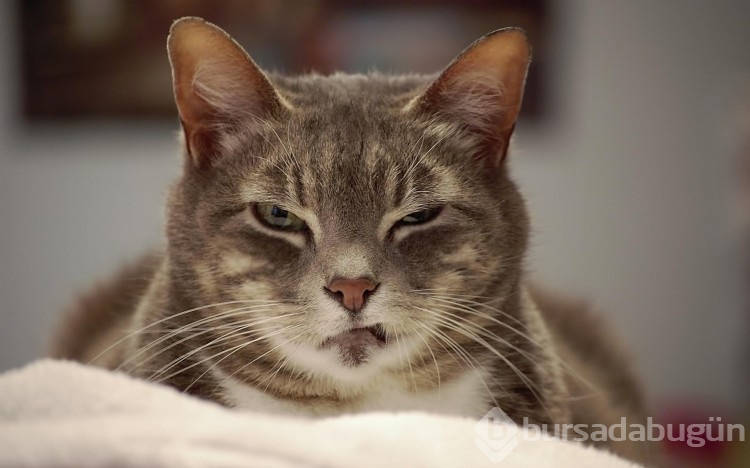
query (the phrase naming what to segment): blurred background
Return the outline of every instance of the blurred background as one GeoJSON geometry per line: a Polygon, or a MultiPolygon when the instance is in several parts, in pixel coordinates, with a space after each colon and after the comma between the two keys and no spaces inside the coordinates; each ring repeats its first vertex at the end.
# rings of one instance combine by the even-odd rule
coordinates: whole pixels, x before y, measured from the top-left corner
{"type": "MultiPolygon", "coordinates": [[[[523,116],[518,126],[511,166],[530,204],[535,233],[529,263],[535,278],[554,288],[587,298],[605,314],[631,349],[656,415],[664,421],[706,421],[709,415],[748,422],[750,374],[750,50],[750,2],[690,0],[410,1],[299,1],[44,0],[0,3],[0,366],[2,372],[43,356],[53,326],[77,293],[149,247],[161,243],[162,204],[167,183],[178,175],[177,122],[170,89],[170,74],[164,45],[170,21],[182,15],[200,15],[226,28],[263,67],[287,71],[437,71],[476,38],[501,26],[521,26],[528,30],[536,51],[523,116]]],[[[711,444],[697,450],[676,444],[669,449],[681,466],[740,463],[736,444],[711,444]]]]}

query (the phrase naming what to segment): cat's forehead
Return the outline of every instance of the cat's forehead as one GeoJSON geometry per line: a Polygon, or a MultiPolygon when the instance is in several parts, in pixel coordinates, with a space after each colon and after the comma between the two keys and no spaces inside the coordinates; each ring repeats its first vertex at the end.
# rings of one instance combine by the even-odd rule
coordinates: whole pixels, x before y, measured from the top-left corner
{"type": "MultiPolygon", "coordinates": [[[[413,192],[437,194],[448,187],[453,176],[449,168],[443,166],[428,152],[427,137],[398,124],[388,117],[381,118],[353,105],[342,104],[334,107],[336,112],[316,117],[300,116],[301,129],[292,127],[281,138],[288,138],[287,148],[276,148],[275,165],[282,164],[285,171],[281,188],[302,205],[319,208],[335,208],[340,212],[349,208],[352,216],[363,216],[363,210],[380,212],[407,203],[415,205],[426,197],[413,197],[413,192]],[[289,153],[280,154],[279,150],[289,153]]],[[[278,173],[278,166],[266,166],[270,171],[278,173]]]]}
{"type": "Polygon", "coordinates": [[[362,104],[374,106],[394,104],[394,100],[403,101],[415,95],[434,79],[434,75],[409,74],[403,75],[388,75],[377,72],[367,74],[355,74],[337,73],[325,76],[316,74],[290,76],[271,74],[269,78],[275,86],[290,102],[306,106],[316,105],[321,106],[329,104],[350,102],[355,100],[362,104]]]}
{"type": "Polygon", "coordinates": [[[298,207],[312,210],[322,217],[326,213],[334,213],[342,219],[366,221],[371,216],[374,221],[390,210],[401,207],[409,211],[416,211],[419,206],[426,203],[437,203],[454,191],[455,175],[428,157],[418,158],[431,148],[417,136],[409,137],[408,132],[395,129],[387,139],[387,129],[361,122],[353,124],[354,119],[338,123],[332,118],[328,129],[325,122],[317,121],[314,125],[323,125],[316,131],[310,128],[294,128],[302,122],[292,122],[291,127],[277,130],[278,134],[270,137],[270,154],[261,155],[259,164],[244,173],[240,191],[248,195],[247,202],[260,201],[279,203],[291,209],[298,207]]]}
{"type": "Polygon", "coordinates": [[[285,206],[310,208],[320,213],[333,210],[343,217],[360,218],[369,213],[376,217],[396,208],[415,211],[424,206],[441,204],[464,196],[468,190],[459,189],[464,164],[451,164],[450,153],[460,152],[460,141],[445,132],[440,125],[418,121],[403,110],[420,93],[432,77],[422,76],[346,75],[338,74],[333,76],[273,77],[274,84],[291,108],[285,119],[264,127],[264,141],[260,147],[250,142],[256,138],[248,131],[244,136],[247,145],[242,145],[239,152],[253,154],[241,191],[248,194],[248,200],[281,203],[285,206]]]}
{"type": "Polygon", "coordinates": [[[431,169],[435,165],[427,152],[439,136],[431,134],[404,115],[402,110],[429,79],[421,76],[400,77],[350,75],[337,74],[329,77],[309,76],[293,79],[280,77],[276,84],[294,109],[288,121],[281,124],[271,140],[279,143],[274,152],[279,159],[298,163],[289,165],[299,179],[299,183],[313,186],[322,194],[351,192],[347,196],[356,198],[367,192],[377,193],[398,191],[398,184],[415,184],[414,176],[418,176],[420,186],[430,185],[438,179],[431,169]],[[405,174],[411,166],[413,173],[405,174]]]}
{"type": "Polygon", "coordinates": [[[319,153],[319,157],[339,159],[347,155],[363,157],[373,154],[374,150],[392,148],[397,149],[410,143],[416,132],[409,118],[405,116],[403,110],[428,82],[428,78],[420,76],[395,77],[377,74],[367,75],[354,75],[337,74],[329,76],[309,75],[295,78],[279,77],[276,86],[293,109],[283,130],[293,142],[319,153]]]}

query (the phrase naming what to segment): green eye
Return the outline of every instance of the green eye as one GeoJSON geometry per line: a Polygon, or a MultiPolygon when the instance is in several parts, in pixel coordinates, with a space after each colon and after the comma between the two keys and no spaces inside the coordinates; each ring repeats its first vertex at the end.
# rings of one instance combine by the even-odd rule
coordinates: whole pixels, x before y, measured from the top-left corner
{"type": "Polygon", "coordinates": [[[301,231],[306,229],[306,224],[300,218],[288,211],[283,209],[277,205],[265,203],[260,203],[255,205],[255,212],[258,219],[265,224],[276,229],[288,231],[301,231]]]}
{"type": "Polygon", "coordinates": [[[442,208],[434,208],[432,209],[422,210],[410,214],[401,219],[398,224],[401,225],[413,225],[425,223],[435,218],[441,212],[442,208]]]}

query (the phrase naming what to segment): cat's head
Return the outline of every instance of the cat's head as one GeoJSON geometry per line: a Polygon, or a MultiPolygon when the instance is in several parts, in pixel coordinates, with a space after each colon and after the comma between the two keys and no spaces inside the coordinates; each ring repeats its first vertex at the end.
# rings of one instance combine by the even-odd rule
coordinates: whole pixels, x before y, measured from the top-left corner
{"type": "Polygon", "coordinates": [[[174,23],[168,43],[177,105],[185,136],[184,174],[172,192],[168,208],[168,254],[174,291],[190,300],[191,307],[228,303],[200,310],[200,317],[217,326],[211,336],[217,369],[259,382],[273,373],[317,375],[340,381],[361,381],[380,374],[424,367],[424,379],[434,378],[434,367],[450,368],[461,362],[455,347],[467,342],[455,329],[463,320],[482,327],[488,314],[472,316],[466,307],[493,298],[500,305],[517,290],[527,238],[527,222],[523,202],[508,176],[504,160],[520,107],[530,51],[524,33],[515,29],[500,30],[481,38],[456,58],[439,76],[344,75],[288,77],[263,73],[238,44],[217,27],[191,17],[174,23]]]}

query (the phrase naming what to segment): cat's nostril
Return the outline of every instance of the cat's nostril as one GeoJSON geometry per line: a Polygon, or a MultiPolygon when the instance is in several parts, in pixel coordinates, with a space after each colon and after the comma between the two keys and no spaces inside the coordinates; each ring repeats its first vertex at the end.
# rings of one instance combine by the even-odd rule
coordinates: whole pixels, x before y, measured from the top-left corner
{"type": "Polygon", "coordinates": [[[356,313],[360,312],[368,298],[374,293],[379,284],[368,278],[349,279],[345,278],[335,278],[324,288],[347,309],[351,312],[356,313]]]}

